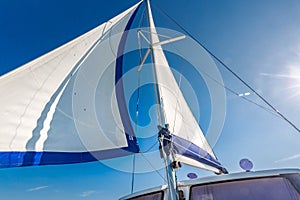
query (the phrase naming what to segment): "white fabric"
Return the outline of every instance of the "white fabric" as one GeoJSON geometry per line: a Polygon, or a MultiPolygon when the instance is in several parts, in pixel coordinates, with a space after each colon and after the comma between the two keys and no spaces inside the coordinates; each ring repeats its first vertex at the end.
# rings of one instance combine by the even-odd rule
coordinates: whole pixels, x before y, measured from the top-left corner
{"type": "MultiPolygon", "coordinates": [[[[156,79],[158,86],[158,91],[162,107],[161,114],[163,120],[161,120],[162,125],[169,124],[169,129],[171,133],[189,141],[200,147],[209,153],[214,156],[211,148],[205,138],[187,103],[177,83],[169,66],[161,46],[160,45],[156,46],[156,44],[153,48],[154,68],[156,79]]],[[[150,27],[152,44],[160,42],[157,34],[152,16],[151,10],[149,9],[149,18],[150,27]]]]}
{"type": "Polygon", "coordinates": [[[187,157],[181,155],[175,154],[175,159],[181,162],[189,165],[192,166],[203,169],[211,171],[218,174],[221,173],[219,169],[215,168],[210,166],[197,161],[187,157]]]}
{"type": "MultiPolygon", "coordinates": [[[[0,91],[1,95],[0,102],[0,151],[24,151],[28,150],[26,146],[28,142],[33,136],[33,132],[40,124],[37,122],[50,99],[59,87],[65,87],[62,83],[82,58],[102,35],[106,33],[109,28],[120,21],[125,16],[136,8],[138,4],[134,6],[105,23],[97,27],[83,35],[56,49],[22,66],[11,72],[0,77],[0,91]]],[[[41,123],[43,127],[41,135],[35,147],[35,151],[44,149],[44,143],[48,137],[47,133],[51,124],[54,108],[52,107],[47,115],[46,120],[41,123]]],[[[80,150],[78,149],[69,149],[68,145],[73,145],[68,143],[73,139],[61,142],[66,145],[59,148],[55,146],[47,146],[48,150],[55,151],[63,150],[70,151],[80,150]]],[[[58,103],[58,98],[54,103],[58,103]]],[[[82,144],[81,149],[83,150],[82,144]]]]}

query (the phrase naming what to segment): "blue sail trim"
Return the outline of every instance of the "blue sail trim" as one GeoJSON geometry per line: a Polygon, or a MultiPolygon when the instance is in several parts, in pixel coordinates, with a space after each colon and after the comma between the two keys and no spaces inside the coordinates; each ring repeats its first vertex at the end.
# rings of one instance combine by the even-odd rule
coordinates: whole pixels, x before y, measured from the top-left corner
{"type": "Polygon", "coordinates": [[[172,135],[172,139],[174,147],[175,147],[176,151],[177,154],[182,155],[186,157],[190,158],[199,162],[218,169],[222,172],[226,174],[229,172],[223,167],[219,161],[218,161],[213,157],[206,151],[200,147],[196,145],[191,142],[184,139],[175,135],[172,135]]]}
{"type": "Polygon", "coordinates": [[[129,146],[124,149],[124,150],[128,150],[135,153],[139,152],[139,147],[137,143],[137,142],[131,122],[125,99],[123,82],[122,78],[123,72],[123,56],[128,33],[139,8],[141,4],[140,3],[131,16],[126,26],[121,38],[118,48],[116,64],[115,83],[116,90],[116,94],[118,105],[119,110],[123,126],[126,134],[126,138],[129,146]]]}
{"type": "Polygon", "coordinates": [[[28,166],[49,165],[70,164],[96,161],[116,157],[129,155],[130,152],[119,149],[112,149],[114,150],[108,149],[110,150],[106,150],[87,152],[36,152],[32,151],[24,152],[0,152],[0,168],[6,168],[17,167],[28,166]]]}

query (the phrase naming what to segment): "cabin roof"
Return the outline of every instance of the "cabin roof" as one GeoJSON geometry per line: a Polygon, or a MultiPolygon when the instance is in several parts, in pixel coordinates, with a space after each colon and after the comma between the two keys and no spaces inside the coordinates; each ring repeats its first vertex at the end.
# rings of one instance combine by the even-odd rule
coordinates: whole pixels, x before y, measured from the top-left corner
{"type": "MultiPolygon", "coordinates": [[[[203,184],[211,183],[223,181],[230,181],[243,179],[256,178],[265,177],[276,176],[286,174],[300,173],[300,169],[296,168],[292,168],[294,169],[274,169],[258,171],[243,172],[227,174],[211,176],[203,177],[197,179],[181,181],[178,183],[179,187],[180,187],[203,184]]],[[[166,189],[168,187],[165,185],[161,186],[160,186],[140,191],[124,197],[120,198],[120,200],[123,200],[141,195],[161,191],[166,189]]]]}
{"type": "Polygon", "coordinates": [[[242,172],[227,174],[218,175],[214,176],[203,177],[191,180],[181,181],[179,182],[179,186],[185,186],[198,184],[202,184],[216,182],[232,180],[237,180],[241,179],[254,178],[262,177],[275,176],[283,174],[285,174],[300,173],[300,169],[294,168],[292,169],[274,169],[258,171],[242,172]]]}

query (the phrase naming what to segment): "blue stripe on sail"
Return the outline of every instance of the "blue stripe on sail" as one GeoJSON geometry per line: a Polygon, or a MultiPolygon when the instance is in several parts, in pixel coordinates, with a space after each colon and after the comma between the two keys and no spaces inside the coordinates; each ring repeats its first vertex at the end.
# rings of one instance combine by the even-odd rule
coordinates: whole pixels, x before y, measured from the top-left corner
{"type": "Polygon", "coordinates": [[[32,151],[24,152],[0,152],[0,168],[6,168],[17,167],[28,166],[49,165],[70,164],[86,162],[90,162],[100,160],[116,157],[129,155],[130,152],[119,149],[112,149],[114,150],[108,149],[110,150],[105,150],[89,152],[36,152],[32,151]]]}
{"type": "Polygon", "coordinates": [[[191,142],[184,139],[175,135],[172,135],[173,145],[175,146],[177,153],[178,154],[182,155],[212,167],[216,168],[220,170],[224,173],[228,173],[228,171],[223,167],[219,161],[218,161],[208,153],[208,152],[196,145],[191,142]]]}
{"type": "Polygon", "coordinates": [[[116,94],[118,105],[119,110],[123,126],[126,134],[126,138],[129,146],[123,150],[127,149],[132,152],[139,152],[139,148],[137,144],[137,140],[135,136],[133,128],[131,122],[127,107],[124,94],[124,89],[122,77],[123,73],[123,57],[126,41],[128,35],[128,31],[130,28],[141,4],[140,3],[131,16],[126,26],[120,41],[118,48],[116,64],[115,84],[116,88],[116,94]]]}

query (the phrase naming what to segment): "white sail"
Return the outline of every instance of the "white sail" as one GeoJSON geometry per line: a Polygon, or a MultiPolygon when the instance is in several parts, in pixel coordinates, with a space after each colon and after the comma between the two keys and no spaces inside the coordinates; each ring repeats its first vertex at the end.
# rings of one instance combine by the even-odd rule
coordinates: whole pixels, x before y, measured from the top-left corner
{"type": "MultiPolygon", "coordinates": [[[[81,81],[88,83],[85,76],[104,73],[110,63],[112,59],[116,60],[120,40],[124,37],[123,32],[136,10],[140,2],[112,19],[64,45],[22,66],[11,72],[0,77],[0,91],[2,95],[0,99],[1,106],[0,111],[0,166],[4,167],[24,165],[31,165],[30,161],[24,161],[27,154],[36,158],[33,164],[39,164],[41,158],[35,152],[76,152],[78,153],[104,150],[116,148],[128,147],[128,136],[126,136],[119,111],[117,99],[116,95],[111,93],[115,85],[114,79],[106,80],[104,92],[108,90],[107,96],[103,95],[104,101],[108,100],[115,113],[107,112],[103,112],[103,116],[94,116],[95,114],[87,111],[93,106],[91,101],[86,98],[96,88],[92,88],[87,85],[80,87],[75,85],[81,81]],[[110,123],[114,129],[108,130],[102,130],[97,124],[97,117],[109,120],[113,117],[115,124],[110,123]],[[101,136],[107,136],[110,131],[116,132],[117,136],[111,138],[101,136]],[[113,28],[122,33],[111,36],[113,28]],[[92,66],[99,72],[92,72],[88,71],[92,66]],[[85,106],[81,108],[71,108],[74,106],[85,106]],[[65,105],[66,109],[61,109],[61,105],[65,105]],[[113,38],[105,41],[109,36],[113,38]],[[73,91],[76,86],[78,91],[73,91]],[[77,113],[82,111],[86,113],[77,113]],[[103,65],[103,57],[105,57],[103,65]],[[81,101],[82,105],[78,102],[81,101]]],[[[110,69],[114,75],[115,67],[110,69]]],[[[87,160],[93,158],[89,154],[87,160]]],[[[49,163],[55,163],[55,161],[49,160],[49,163]]],[[[76,159],[70,161],[76,163],[76,159]]]]}
{"type": "MultiPolygon", "coordinates": [[[[152,48],[153,53],[154,71],[155,80],[157,84],[157,95],[156,93],[157,102],[160,106],[158,111],[160,126],[164,127],[167,123],[169,130],[174,137],[173,141],[177,149],[180,149],[177,155],[175,154],[178,160],[184,163],[209,170],[219,173],[221,166],[216,160],[216,158],[210,146],[205,138],[203,133],[193,115],[176,81],[171,70],[162,48],[161,45],[153,45],[152,48]],[[196,160],[201,162],[194,161],[196,160]]],[[[152,15],[151,9],[148,9],[149,13],[150,35],[152,45],[153,44],[162,44],[157,33],[152,15]]]]}
{"type": "MultiPolygon", "coordinates": [[[[0,77],[0,91],[3,95],[0,99],[0,167],[11,167],[32,165],[61,164],[91,161],[122,156],[139,152],[139,148],[132,126],[126,101],[123,83],[123,56],[129,30],[140,6],[140,2],[107,22],[68,43],[5,75],[0,77]]],[[[156,93],[157,101],[161,107],[158,110],[159,123],[163,127],[167,124],[172,135],[172,141],[176,149],[175,156],[184,163],[211,170],[216,172],[223,171],[223,167],[216,159],[189,107],[173,75],[160,45],[153,45],[154,73],[155,81],[158,85],[156,93]]],[[[152,45],[160,42],[153,20],[151,10],[149,9],[150,36],[152,45]]]]}

